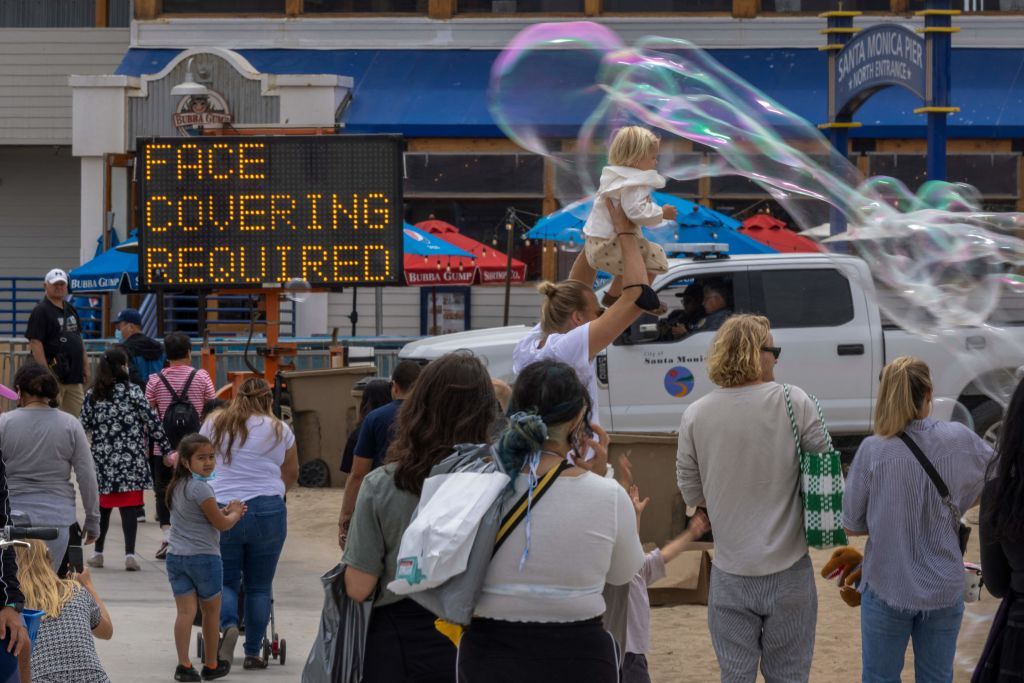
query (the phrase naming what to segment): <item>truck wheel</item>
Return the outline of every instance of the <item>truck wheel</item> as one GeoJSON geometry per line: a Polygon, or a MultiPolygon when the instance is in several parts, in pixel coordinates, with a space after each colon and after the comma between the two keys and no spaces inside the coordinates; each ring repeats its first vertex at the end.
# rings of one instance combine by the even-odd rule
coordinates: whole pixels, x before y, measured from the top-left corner
{"type": "Polygon", "coordinates": [[[997,402],[990,400],[985,400],[971,411],[975,432],[994,448],[998,438],[1003,418],[1003,409],[997,402]]]}

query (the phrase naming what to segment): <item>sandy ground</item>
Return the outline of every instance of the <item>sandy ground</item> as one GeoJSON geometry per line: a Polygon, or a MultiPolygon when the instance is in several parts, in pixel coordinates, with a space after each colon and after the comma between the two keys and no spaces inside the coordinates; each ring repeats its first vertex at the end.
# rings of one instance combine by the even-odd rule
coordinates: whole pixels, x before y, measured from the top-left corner
{"type": "MultiPolygon", "coordinates": [[[[124,572],[120,563],[121,542],[119,524],[114,519],[107,551],[107,568],[93,572],[99,590],[106,599],[115,624],[115,640],[97,643],[100,655],[114,683],[170,681],[175,662],[171,629],[175,613],[162,562],[151,559],[160,535],[152,521],[140,527],[139,550],[145,560],[143,571],[135,574],[124,572]]],[[[339,560],[335,542],[337,514],[341,504],[341,491],[298,489],[289,494],[289,534],[275,584],[275,605],[278,630],[287,642],[287,662],[284,667],[274,663],[266,672],[241,671],[241,642],[238,647],[236,662],[239,667],[228,679],[299,681],[302,667],[316,633],[323,594],[318,578],[339,560]]],[[[676,606],[652,610],[652,648],[649,659],[653,681],[660,683],[706,682],[718,680],[718,669],[707,631],[705,606],[676,606]]],[[[846,606],[838,597],[837,589],[818,578],[819,610],[815,656],[811,680],[832,683],[859,680],[860,660],[859,611],[846,606]]],[[[956,682],[966,682],[982,646],[998,601],[989,596],[967,608],[958,649],[956,682]]],[[[816,570],[824,564],[831,551],[816,551],[811,554],[816,570]]],[[[967,559],[978,559],[977,531],[974,532],[967,559]]],[[[904,679],[911,680],[912,656],[908,655],[904,679]]]]}

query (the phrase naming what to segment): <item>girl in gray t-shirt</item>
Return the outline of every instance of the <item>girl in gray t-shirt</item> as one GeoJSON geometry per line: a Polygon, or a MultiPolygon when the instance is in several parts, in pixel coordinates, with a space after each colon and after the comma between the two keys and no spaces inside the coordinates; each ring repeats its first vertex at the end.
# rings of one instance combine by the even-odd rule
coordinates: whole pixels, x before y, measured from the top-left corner
{"type": "Polygon", "coordinates": [[[223,572],[220,554],[220,532],[232,528],[246,512],[246,505],[236,499],[223,508],[218,507],[213,490],[209,483],[215,476],[215,453],[212,443],[202,435],[192,434],[184,437],[179,444],[173,476],[166,491],[166,500],[171,512],[171,523],[166,568],[177,606],[177,616],[174,628],[175,644],[179,661],[174,677],[177,681],[209,680],[226,676],[230,669],[230,661],[218,661],[219,621],[223,572]],[[202,627],[206,650],[204,660],[206,664],[202,677],[192,665],[188,652],[192,624],[198,603],[202,610],[202,627]]]}

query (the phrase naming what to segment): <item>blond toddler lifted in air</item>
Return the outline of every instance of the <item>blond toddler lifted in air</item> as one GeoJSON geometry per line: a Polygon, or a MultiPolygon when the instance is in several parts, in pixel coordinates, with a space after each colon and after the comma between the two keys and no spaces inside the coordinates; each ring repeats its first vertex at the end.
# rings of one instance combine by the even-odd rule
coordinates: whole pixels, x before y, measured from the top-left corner
{"type": "MultiPolygon", "coordinates": [[[[609,149],[609,165],[603,169],[593,208],[584,227],[586,259],[593,268],[611,273],[614,277],[603,302],[607,307],[622,294],[623,258],[616,233],[604,199],[610,199],[620,205],[628,218],[636,227],[637,241],[651,283],[656,275],[667,271],[668,264],[663,247],[650,242],[641,236],[640,226],[656,226],[667,220],[676,220],[677,209],[672,205],[660,206],[653,201],[651,194],[653,190],[663,188],[667,181],[655,170],[661,141],[653,132],[638,126],[627,126],[616,131],[609,149]]],[[[651,312],[661,313],[659,308],[651,312]]]]}

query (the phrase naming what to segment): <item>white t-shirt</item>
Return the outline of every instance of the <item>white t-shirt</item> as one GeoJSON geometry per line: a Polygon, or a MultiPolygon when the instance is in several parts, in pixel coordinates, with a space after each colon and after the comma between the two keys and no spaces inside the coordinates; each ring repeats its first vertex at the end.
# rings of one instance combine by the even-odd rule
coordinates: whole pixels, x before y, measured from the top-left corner
{"type": "Polygon", "coordinates": [[[538,346],[543,336],[540,325],[535,326],[516,346],[513,352],[513,372],[518,376],[526,366],[541,360],[553,360],[570,365],[586,388],[591,402],[591,422],[599,425],[599,411],[596,362],[589,357],[589,322],[563,334],[557,333],[549,335],[543,347],[538,346]]]}
{"type": "Polygon", "coordinates": [[[666,179],[654,170],[645,171],[631,167],[610,165],[603,168],[598,191],[595,197],[593,207],[583,228],[584,236],[607,239],[612,237],[615,231],[613,222],[604,201],[610,199],[619,204],[631,222],[636,225],[651,227],[659,225],[664,222],[662,209],[652,198],[651,191],[665,187],[666,179]]]}
{"type": "MultiPolygon", "coordinates": [[[[243,445],[236,438],[231,450],[230,462],[225,462],[223,450],[227,444],[215,444],[217,458],[215,476],[212,484],[218,503],[225,504],[235,499],[246,501],[261,496],[284,496],[286,490],[280,470],[285,458],[285,452],[295,444],[294,434],[286,424],[281,423],[281,439],[276,438],[273,418],[262,416],[254,416],[247,419],[248,436],[243,445]]],[[[199,433],[213,440],[212,420],[206,420],[199,433]]]]}
{"type": "MultiPolygon", "coordinates": [[[[552,622],[574,622],[596,617],[605,613],[605,602],[602,594],[605,584],[622,585],[630,582],[643,565],[644,557],[637,531],[635,512],[626,492],[616,481],[587,473],[578,476],[560,476],[530,512],[530,551],[521,572],[518,564],[526,544],[526,519],[520,522],[491,560],[475,612],[476,616],[507,621],[552,622]]],[[[527,488],[527,476],[520,475],[507,505],[511,507],[527,488]]]]}

